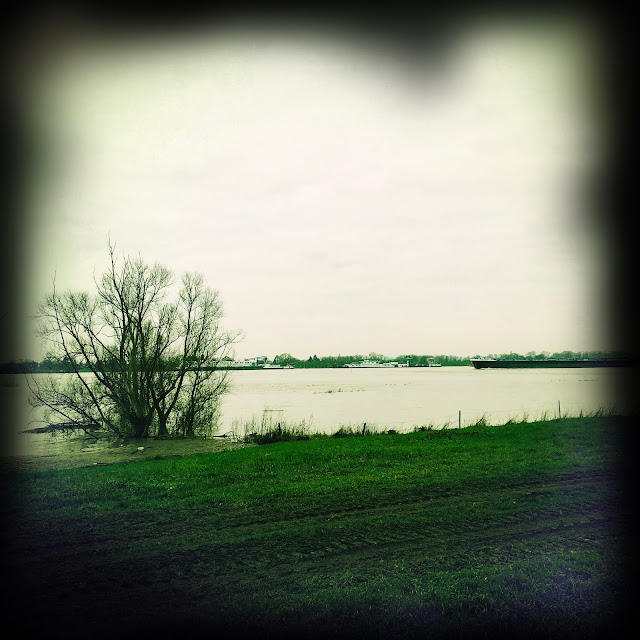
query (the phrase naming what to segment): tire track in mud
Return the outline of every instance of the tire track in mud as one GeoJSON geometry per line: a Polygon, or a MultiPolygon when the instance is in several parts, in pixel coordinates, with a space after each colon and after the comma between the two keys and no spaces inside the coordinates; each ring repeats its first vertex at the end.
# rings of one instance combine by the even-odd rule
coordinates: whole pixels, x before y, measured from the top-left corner
{"type": "Polygon", "coordinates": [[[555,519],[541,520],[527,524],[517,522],[508,527],[503,525],[488,527],[478,523],[461,531],[454,527],[447,527],[424,533],[415,531],[373,532],[369,535],[344,537],[333,537],[320,544],[316,539],[314,548],[298,549],[294,552],[280,552],[248,545],[243,548],[220,549],[212,556],[209,549],[197,549],[180,552],[180,566],[209,564],[211,575],[222,575],[259,568],[273,570],[280,565],[316,564],[325,560],[331,563],[340,555],[346,562],[349,556],[361,558],[365,556],[383,558],[397,551],[408,552],[412,555],[438,557],[445,554],[449,559],[455,555],[466,556],[474,549],[483,546],[502,546],[509,542],[528,543],[535,546],[535,539],[541,539],[552,533],[573,533],[575,537],[609,526],[613,520],[596,514],[590,517],[582,515],[559,522],[555,519]]]}
{"type": "MultiPolygon", "coordinates": [[[[221,513],[214,510],[209,513],[185,514],[184,518],[175,518],[158,524],[153,518],[154,513],[124,512],[120,516],[118,544],[135,544],[146,540],[167,541],[179,536],[190,535],[197,538],[202,536],[204,531],[213,531],[214,535],[235,533],[239,539],[250,529],[260,528],[264,531],[279,530],[288,524],[305,525],[321,525],[351,516],[364,517],[380,517],[410,509],[418,511],[438,508],[444,505],[465,504],[485,501],[497,496],[501,500],[537,496],[550,496],[570,490],[613,484],[615,478],[609,473],[596,472],[568,474],[518,483],[503,483],[488,487],[428,487],[424,490],[407,491],[397,494],[376,495],[375,506],[365,495],[365,501],[345,496],[338,507],[333,499],[329,508],[321,503],[301,510],[269,516],[267,512],[252,516],[221,513]]],[[[100,530],[111,528],[118,513],[98,516],[88,515],[84,518],[68,523],[69,529],[65,531],[63,522],[56,522],[55,515],[50,522],[40,521],[41,537],[22,537],[22,541],[28,541],[30,550],[37,551],[40,547],[52,550],[57,548],[61,551],[93,547],[113,542],[113,538],[101,536],[100,530]],[[54,539],[47,539],[47,533],[52,534],[62,524],[54,539]],[[59,534],[66,533],[73,538],[73,544],[59,534]],[[81,537],[72,535],[78,530],[84,531],[81,537]]]]}
{"type": "Polygon", "coordinates": [[[135,528],[113,538],[96,539],[76,531],[54,546],[43,545],[37,554],[24,540],[12,564],[31,569],[44,580],[54,572],[55,580],[70,581],[80,572],[109,578],[110,586],[130,584],[133,571],[142,577],[133,583],[171,583],[187,579],[206,580],[241,573],[285,570],[289,567],[315,566],[358,558],[380,558],[400,552],[415,556],[465,555],[484,545],[500,546],[510,541],[520,543],[529,539],[533,545],[553,532],[563,532],[569,536],[610,527],[615,515],[615,508],[594,497],[592,491],[601,489],[608,476],[594,473],[569,475],[511,486],[474,491],[459,491],[445,497],[426,496],[385,500],[383,504],[343,506],[312,515],[279,518],[265,523],[261,519],[211,530],[201,528],[207,520],[182,521],[157,530],[150,519],[139,518],[135,528]],[[446,506],[455,513],[469,509],[470,503],[492,500],[518,500],[532,497],[547,506],[518,513],[507,513],[497,521],[484,522],[469,511],[464,517],[451,520],[430,521],[431,513],[446,506]],[[563,511],[553,507],[553,498],[563,497],[563,511]],[[567,495],[577,498],[567,509],[567,495]],[[349,523],[355,531],[349,532],[349,523]]]}
{"type": "MultiPolygon", "coordinates": [[[[196,512],[188,510],[177,513],[177,517],[154,524],[161,527],[161,531],[150,529],[149,524],[154,515],[150,512],[123,512],[121,517],[124,530],[120,539],[130,541],[137,541],[151,538],[155,539],[179,535],[190,529],[200,531],[211,528],[220,533],[228,533],[235,530],[240,534],[245,529],[258,526],[271,527],[280,527],[292,522],[301,524],[328,521],[354,514],[365,515],[384,514],[393,510],[413,505],[436,508],[442,505],[486,500],[493,496],[519,498],[524,496],[545,495],[598,485],[614,485],[617,477],[610,472],[595,472],[557,475],[552,478],[540,478],[517,483],[493,482],[476,486],[456,487],[432,485],[401,490],[397,493],[376,493],[375,503],[367,496],[342,495],[340,504],[333,498],[325,498],[327,504],[321,500],[315,504],[277,514],[258,506],[263,511],[251,515],[239,514],[236,509],[214,508],[204,514],[201,507],[196,512]]],[[[102,528],[102,522],[109,527],[113,521],[114,516],[113,512],[106,515],[85,515],[84,522],[97,532],[102,528]]],[[[85,544],[94,544],[99,540],[94,537],[86,539],[85,544]]],[[[79,519],[76,524],[83,525],[79,519]]]]}
{"type": "Polygon", "coordinates": [[[157,577],[145,577],[122,584],[118,588],[135,588],[139,586],[159,590],[177,588],[200,590],[205,589],[224,590],[234,584],[242,584],[248,575],[259,580],[267,580],[270,585],[289,586],[293,576],[318,576],[320,581],[332,581],[330,576],[341,569],[378,570],[382,561],[392,563],[398,559],[409,560],[420,565],[421,571],[441,570],[444,565],[466,565],[474,560],[474,554],[488,548],[508,546],[511,561],[515,552],[520,555],[549,553],[556,550],[542,544],[551,532],[561,532],[576,540],[575,546],[579,546],[581,538],[597,535],[597,530],[606,529],[612,522],[594,516],[593,518],[582,518],[563,523],[552,521],[540,522],[527,528],[520,526],[483,528],[456,534],[450,531],[444,541],[441,536],[430,537],[419,535],[375,535],[346,541],[296,556],[284,553],[266,554],[261,563],[259,554],[217,556],[214,561],[206,554],[195,562],[192,553],[182,553],[169,560],[157,577]],[[170,565],[177,561],[180,571],[173,572],[170,565]],[[521,547],[514,552],[512,546],[521,547]]]}

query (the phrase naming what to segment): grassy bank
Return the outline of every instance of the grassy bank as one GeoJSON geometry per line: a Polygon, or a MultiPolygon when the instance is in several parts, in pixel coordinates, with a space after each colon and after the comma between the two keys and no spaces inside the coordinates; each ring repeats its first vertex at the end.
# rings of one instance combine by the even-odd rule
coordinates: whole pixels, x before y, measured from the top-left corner
{"type": "Polygon", "coordinates": [[[186,637],[284,637],[481,637],[522,633],[530,637],[596,637],[618,625],[628,600],[623,572],[632,562],[627,539],[630,522],[625,479],[624,434],[632,428],[631,419],[611,416],[450,430],[302,440],[180,458],[172,457],[102,467],[4,474],[4,492],[10,497],[5,542],[14,608],[30,613],[19,620],[26,638],[35,633],[121,637],[164,637],[167,631],[186,637]]]}

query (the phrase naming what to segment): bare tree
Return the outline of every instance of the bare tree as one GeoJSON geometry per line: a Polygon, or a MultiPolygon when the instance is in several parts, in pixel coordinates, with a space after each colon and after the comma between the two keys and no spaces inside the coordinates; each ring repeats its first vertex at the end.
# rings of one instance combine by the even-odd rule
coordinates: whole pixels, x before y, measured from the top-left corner
{"type": "Polygon", "coordinates": [[[219,399],[228,389],[227,371],[219,369],[222,360],[229,356],[240,335],[221,328],[223,311],[218,292],[208,288],[200,274],[184,274],[176,301],[168,300],[173,284],[171,271],[159,265],[149,266],[140,259],[125,258],[119,267],[114,247],[109,244],[110,267],[96,283],[97,293],[93,296],[83,293],[58,293],[55,287],[39,307],[40,333],[50,346],[53,357],[68,359],[72,363],[73,377],[63,382],[51,376],[40,383],[34,375],[30,380],[32,406],[44,408],[45,421],[50,429],[80,429],[91,434],[105,433],[125,437],[174,436],[196,436],[211,433],[217,426],[219,399]]]}

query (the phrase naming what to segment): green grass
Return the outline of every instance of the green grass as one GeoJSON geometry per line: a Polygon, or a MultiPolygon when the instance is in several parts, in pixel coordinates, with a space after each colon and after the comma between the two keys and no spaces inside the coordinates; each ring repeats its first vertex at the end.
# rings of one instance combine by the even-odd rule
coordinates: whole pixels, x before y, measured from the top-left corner
{"type": "Polygon", "coordinates": [[[532,637],[597,637],[617,626],[626,600],[624,571],[631,561],[628,540],[630,521],[625,479],[625,436],[632,428],[631,418],[603,416],[447,430],[423,429],[410,433],[296,440],[218,453],[82,469],[7,474],[4,487],[12,496],[5,545],[14,580],[13,594],[31,614],[22,623],[33,633],[48,633],[54,627],[68,636],[101,630],[110,637],[139,637],[173,629],[184,637],[240,636],[249,631],[255,638],[297,635],[308,638],[363,637],[490,637],[526,632],[532,637]]]}
{"type": "Polygon", "coordinates": [[[235,441],[247,444],[271,444],[277,442],[285,442],[297,440],[306,440],[317,436],[311,430],[311,425],[304,420],[302,422],[292,424],[287,421],[263,417],[260,421],[255,415],[252,419],[241,421],[233,421],[231,433],[235,441]]]}

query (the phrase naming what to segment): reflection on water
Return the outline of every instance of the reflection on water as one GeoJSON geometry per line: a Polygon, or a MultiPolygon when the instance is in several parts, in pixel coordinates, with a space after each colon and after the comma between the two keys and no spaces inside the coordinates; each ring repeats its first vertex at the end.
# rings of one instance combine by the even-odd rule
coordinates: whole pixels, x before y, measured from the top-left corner
{"type": "MultiPolygon", "coordinates": [[[[342,425],[374,425],[401,431],[428,424],[457,426],[460,414],[463,426],[472,423],[484,415],[490,423],[503,423],[510,419],[557,417],[559,406],[562,414],[576,414],[614,406],[624,409],[616,399],[616,393],[628,371],[624,369],[562,369],[476,370],[471,367],[444,367],[440,368],[268,370],[262,371],[237,371],[232,373],[232,390],[223,401],[220,433],[231,431],[233,420],[259,419],[264,415],[290,422],[311,421],[312,431],[333,432],[342,425]]],[[[17,434],[33,425],[33,416],[27,402],[28,390],[24,377],[2,375],[0,389],[4,408],[11,403],[16,409],[6,434],[12,433],[12,438],[5,438],[3,452],[9,446],[14,454],[23,455],[50,442],[49,435],[17,434]]]]}

